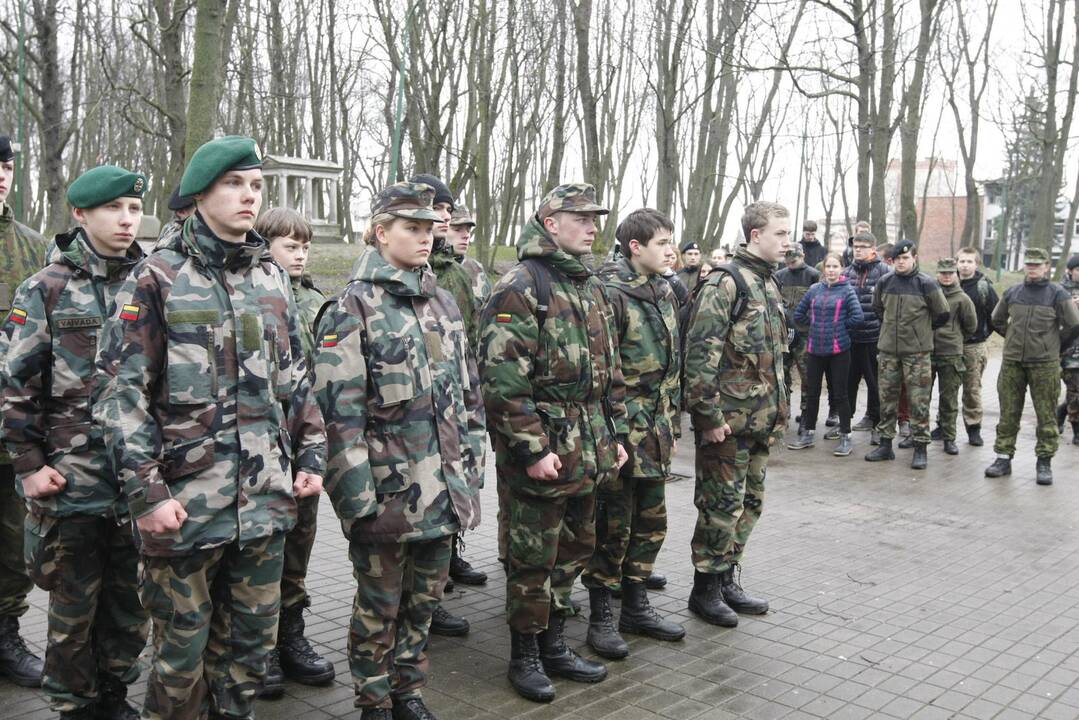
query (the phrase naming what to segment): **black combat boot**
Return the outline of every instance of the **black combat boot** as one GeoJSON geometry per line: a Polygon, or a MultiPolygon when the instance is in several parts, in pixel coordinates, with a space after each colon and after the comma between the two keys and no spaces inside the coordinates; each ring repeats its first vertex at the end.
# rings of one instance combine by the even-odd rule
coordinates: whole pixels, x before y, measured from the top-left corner
{"type": "Polygon", "coordinates": [[[695,572],[693,587],[688,602],[688,609],[696,614],[711,624],[724,627],[735,627],[738,623],[738,615],[725,603],[720,586],[720,579],[719,574],[695,572]]]}
{"type": "Polygon", "coordinates": [[[629,653],[628,645],[619,633],[615,625],[612,611],[610,605],[610,594],[607,588],[589,588],[590,615],[587,636],[587,642],[597,654],[604,658],[617,660],[625,658],[629,653]]]}
{"type": "Polygon", "coordinates": [[[668,641],[681,640],[685,635],[685,630],[682,625],[662,618],[650,604],[644,583],[631,582],[622,580],[623,598],[618,628],[622,632],[643,635],[659,640],[668,641]]]}
{"type": "Polygon", "coordinates": [[[282,697],[284,693],[284,675],[282,671],[280,659],[280,648],[275,646],[267,658],[267,668],[257,695],[258,699],[273,700],[282,697]]]}
{"type": "Polygon", "coordinates": [[[959,450],[955,440],[944,439],[943,444],[943,449],[946,454],[951,455],[959,455],[959,450]]]}
{"type": "Polygon", "coordinates": [[[399,700],[395,698],[393,702],[392,715],[393,720],[437,720],[437,718],[427,707],[421,697],[413,697],[405,699],[399,700]]]}
{"type": "Polygon", "coordinates": [[[551,702],[555,696],[555,689],[541,662],[538,644],[538,634],[526,634],[511,630],[511,658],[507,675],[512,686],[518,694],[529,700],[537,702],[551,702]]]}
{"type": "Polygon", "coordinates": [[[751,596],[746,593],[735,579],[735,572],[737,568],[740,576],[740,567],[736,564],[719,575],[721,593],[726,604],[735,611],[739,613],[758,615],[767,613],[769,609],[769,604],[767,600],[751,596]]]}
{"type": "Polygon", "coordinates": [[[1046,486],[1053,484],[1053,479],[1051,465],[1052,457],[1038,457],[1036,465],[1036,484],[1046,486]]]}
{"type": "Polygon", "coordinates": [[[897,445],[897,449],[909,449],[915,446],[913,435],[907,435],[902,437],[902,438],[897,445]]]}
{"type": "Polygon", "coordinates": [[[475,569],[460,554],[463,543],[458,536],[454,536],[449,571],[449,575],[454,581],[463,585],[479,586],[484,584],[488,581],[486,573],[475,569]]]}
{"type": "Polygon", "coordinates": [[[97,709],[96,705],[88,705],[75,710],[67,711],[63,711],[59,713],[60,720],[97,720],[106,716],[97,714],[97,709]]]}
{"type": "Polygon", "coordinates": [[[446,610],[439,604],[436,608],[432,616],[430,628],[430,633],[443,636],[456,637],[467,635],[470,630],[470,625],[467,619],[453,615],[446,610]]]}
{"type": "Polygon", "coordinates": [[[1067,407],[1066,403],[1062,403],[1056,407],[1056,418],[1058,431],[1061,435],[1064,431],[1065,425],[1067,418],[1067,407]]]}
{"type": "Polygon", "coordinates": [[[926,469],[927,465],[927,443],[917,442],[914,445],[914,450],[911,465],[911,469],[926,469]]]}
{"type": "Polygon", "coordinates": [[[98,687],[99,693],[98,701],[95,707],[94,716],[97,720],[139,720],[140,712],[127,701],[128,686],[119,679],[111,675],[101,675],[99,679],[98,687]]]}
{"type": "Polygon", "coordinates": [[[663,575],[653,571],[646,579],[644,584],[648,590],[662,590],[667,585],[667,578],[663,575]]]}
{"type": "Polygon", "coordinates": [[[17,685],[25,687],[40,687],[42,682],[43,662],[39,657],[30,652],[19,632],[19,622],[16,616],[1,616],[0,621],[0,676],[5,676],[17,685]]]}
{"type": "Polygon", "coordinates": [[[1072,444],[1078,446],[1079,446],[1079,421],[1073,422],[1071,424],[1073,432],[1073,437],[1072,444]]]}
{"type": "Polygon", "coordinates": [[[366,707],[362,711],[360,720],[393,720],[393,714],[391,708],[378,708],[366,707]]]}
{"type": "Polygon", "coordinates": [[[280,668],[285,678],[306,685],[323,685],[332,681],[335,676],[334,666],[315,651],[308,640],[304,636],[305,624],[303,616],[304,605],[281,609],[278,636],[278,645],[280,668]]]}
{"type": "Polygon", "coordinates": [[[995,478],[1011,475],[1011,466],[1010,457],[1004,457],[998,456],[994,461],[984,472],[986,477],[995,478]]]}
{"type": "Polygon", "coordinates": [[[895,456],[892,446],[892,438],[881,437],[878,446],[865,456],[865,460],[871,462],[894,460],[895,456]]]}
{"type": "Polygon", "coordinates": [[[968,436],[968,442],[970,445],[978,447],[983,446],[984,442],[981,436],[980,430],[981,428],[980,424],[975,424],[973,425],[968,425],[966,428],[968,436]]]}
{"type": "Polygon", "coordinates": [[[540,660],[548,675],[563,677],[576,682],[596,683],[606,679],[607,669],[604,664],[585,659],[566,645],[564,634],[564,616],[552,613],[548,621],[548,629],[539,634],[540,660]]]}

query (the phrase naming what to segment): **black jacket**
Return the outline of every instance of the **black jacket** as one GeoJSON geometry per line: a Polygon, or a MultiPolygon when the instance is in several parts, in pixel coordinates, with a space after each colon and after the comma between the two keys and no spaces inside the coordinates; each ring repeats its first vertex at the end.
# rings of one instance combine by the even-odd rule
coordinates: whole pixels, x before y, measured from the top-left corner
{"type": "Polygon", "coordinates": [[[971,278],[960,280],[961,287],[974,303],[978,322],[976,332],[967,340],[967,344],[976,344],[985,342],[993,332],[991,316],[999,298],[993,285],[983,273],[977,270],[971,278]]]}
{"type": "Polygon", "coordinates": [[[804,239],[800,241],[805,257],[805,264],[810,267],[814,268],[823,261],[828,252],[827,248],[823,244],[818,241],[807,243],[804,239]]]}
{"type": "Polygon", "coordinates": [[[848,279],[855,290],[862,308],[863,316],[863,324],[851,330],[851,338],[854,343],[874,344],[878,342],[880,330],[880,320],[875,313],[872,306],[873,291],[878,281],[892,270],[887,265],[878,259],[867,262],[855,261],[842,272],[848,279]]]}

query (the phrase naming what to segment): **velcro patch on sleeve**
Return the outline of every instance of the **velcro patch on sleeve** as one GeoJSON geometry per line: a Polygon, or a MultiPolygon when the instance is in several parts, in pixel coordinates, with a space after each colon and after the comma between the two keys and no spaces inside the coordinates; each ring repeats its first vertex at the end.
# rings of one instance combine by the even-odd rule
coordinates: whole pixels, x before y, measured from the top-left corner
{"type": "Polygon", "coordinates": [[[124,304],[118,317],[122,320],[127,321],[135,321],[138,319],[140,312],[140,307],[136,305],[124,304]]]}
{"type": "Polygon", "coordinates": [[[513,318],[512,314],[508,313],[498,313],[496,316],[496,323],[511,323],[513,318]]]}
{"type": "Polygon", "coordinates": [[[338,335],[334,334],[324,335],[322,342],[322,348],[332,348],[337,346],[338,340],[338,335]]]}
{"type": "Polygon", "coordinates": [[[9,316],[11,321],[20,325],[25,325],[27,321],[27,312],[19,308],[13,308],[9,316]]]}

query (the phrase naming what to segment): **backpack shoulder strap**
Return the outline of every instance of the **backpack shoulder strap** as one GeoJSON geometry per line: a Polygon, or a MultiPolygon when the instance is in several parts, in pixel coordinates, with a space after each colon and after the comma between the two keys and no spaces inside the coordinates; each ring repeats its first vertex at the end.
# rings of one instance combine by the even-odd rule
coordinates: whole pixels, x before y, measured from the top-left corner
{"type": "MultiPolygon", "coordinates": [[[[733,326],[740,318],[748,305],[750,290],[738,266],[734,263],[724,263],[713,268],[713,272],[719,272],[728,274],[735,284],[736,290],[736,297],[729,316],[728,327],[733,326]]],[[[774,278],[771,281],[776,282],[774,278]]]]}

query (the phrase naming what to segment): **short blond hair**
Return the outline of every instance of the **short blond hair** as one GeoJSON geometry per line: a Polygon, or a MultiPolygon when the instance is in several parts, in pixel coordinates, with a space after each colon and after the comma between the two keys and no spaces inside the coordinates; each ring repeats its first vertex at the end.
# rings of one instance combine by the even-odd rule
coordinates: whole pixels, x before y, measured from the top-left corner
{"type": "Polygon", "coordinates": [[[778,203],[765,201],[759,201],[746,206],[741,221],[745,243],[749,242],[752,230],[758,230],[764,228],[772,218],[786,218],[790,216],[789,210],[784,206],[778,203]]]}

